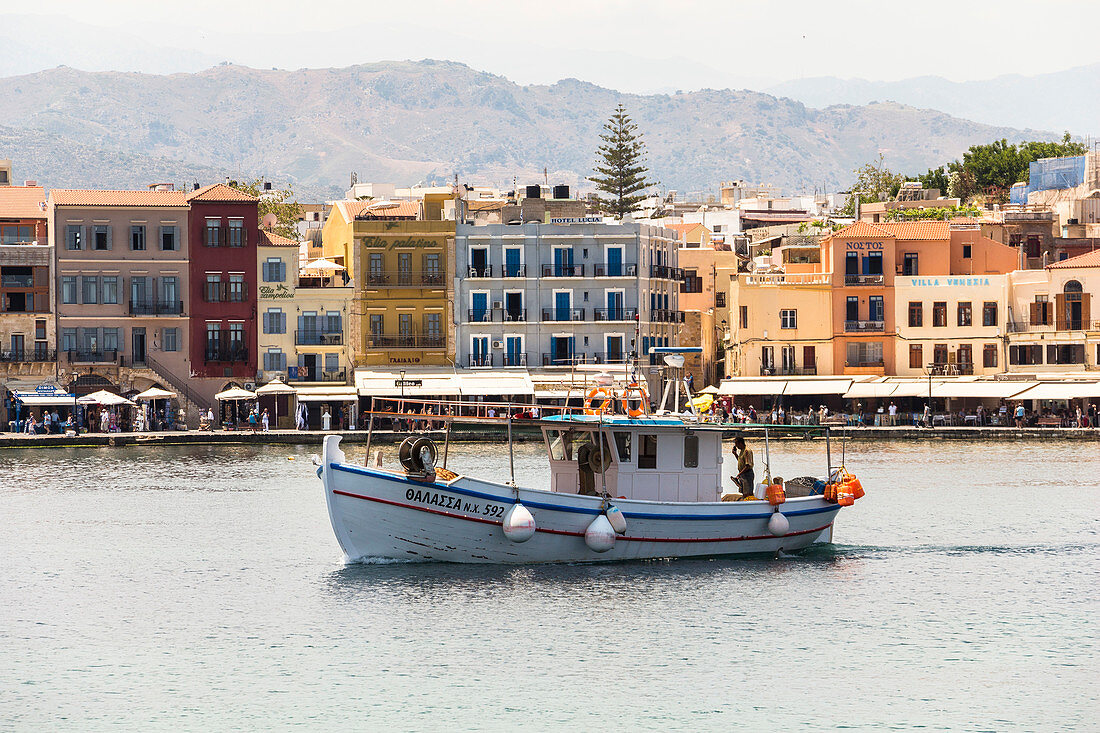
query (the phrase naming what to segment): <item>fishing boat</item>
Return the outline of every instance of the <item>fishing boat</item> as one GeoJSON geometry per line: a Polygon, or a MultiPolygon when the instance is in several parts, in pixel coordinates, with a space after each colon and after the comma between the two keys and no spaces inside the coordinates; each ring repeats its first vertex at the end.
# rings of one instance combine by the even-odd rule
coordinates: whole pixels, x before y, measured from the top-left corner
{"type": "Polygon", "coordinates": [[[451,423],[469,419],[485,421],[484,415],[464,416],[461,404],[371,404],[367,466],[349,462],[340,447],[340,436],[326,435],[317,464],[334,533],[348,560],[438,561],[466,563],[572,563],[796,552],[815,542],[829,542],[838,512],[864,493],[857,478],[830,464],[824,478],[784,482],[771,476],[765,458],[765,477],[752,497],[722,493],[723,462],[722,439],[731,426],[708,423],[692,412],[690,393],[682,411],[663,408],[650,414],[644,388],[633,382],[625,391],[598,384],[588,394],[583,409],[565,409],[522,422],[540,430],[548,460],[549,490],[516,485],[512,435],[522,407],[503,405],[493,412],[506,424],[512,480],[459,474],[446,469],[451,423]],[[447,425],[441,466],[436,465],[440,453],[433,438],[411,436],[400,445],[397,466],[384,467],[379,452],[371,457],[370,438],[376,416],[422,415],[426,412],[447,425]]]}

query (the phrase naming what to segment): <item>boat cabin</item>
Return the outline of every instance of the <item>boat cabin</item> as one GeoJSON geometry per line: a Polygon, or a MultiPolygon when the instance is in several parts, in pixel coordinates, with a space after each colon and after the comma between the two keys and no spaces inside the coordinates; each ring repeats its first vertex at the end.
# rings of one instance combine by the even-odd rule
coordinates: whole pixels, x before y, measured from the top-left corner
{"type": "Polygon", "coordinates": [[[677,502],[719,502],[722,488],[722,431],[708,426],[686,423],[680,419],[634,418],[604,415],[601,420],[594,416],[565,416],[544,421],[543,430],[551,471],[551,490],[562,493],[601,494],[629,499],[677,502]]]}

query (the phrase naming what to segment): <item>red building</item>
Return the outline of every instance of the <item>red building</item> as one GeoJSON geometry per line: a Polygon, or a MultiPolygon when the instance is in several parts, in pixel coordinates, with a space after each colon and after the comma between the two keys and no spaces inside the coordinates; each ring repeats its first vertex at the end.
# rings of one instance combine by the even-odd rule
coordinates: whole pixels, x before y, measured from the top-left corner
{"type": "Polygon", "coordinates": [[[190,244],[190,354],[192,377],[215,378],[241,383],[253,381],[257,373],[257,277],[258,199],[223,184],[216,184],[195,190],[186,197],[190,207],[188,217],[190,244]]]}

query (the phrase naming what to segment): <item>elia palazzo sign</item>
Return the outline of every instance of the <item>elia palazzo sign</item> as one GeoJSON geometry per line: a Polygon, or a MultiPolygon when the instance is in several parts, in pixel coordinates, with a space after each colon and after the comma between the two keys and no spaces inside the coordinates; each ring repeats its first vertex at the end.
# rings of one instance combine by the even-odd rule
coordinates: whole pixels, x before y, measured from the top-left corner
{"type": "Polygon", "coordinates": [[[438,248],[443,246],[443,241],[426,237],[416,237],[412,236],[400,238],[394,238],[379,236],[365,236],[360,239],[362,244],[366,249],[409,248],[438,248]]]}

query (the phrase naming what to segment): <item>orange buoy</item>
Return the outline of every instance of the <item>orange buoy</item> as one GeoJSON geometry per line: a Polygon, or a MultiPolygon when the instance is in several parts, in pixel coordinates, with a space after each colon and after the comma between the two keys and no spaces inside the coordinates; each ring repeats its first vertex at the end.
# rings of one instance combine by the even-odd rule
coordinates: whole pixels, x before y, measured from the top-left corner
{"type": "Polygon", "coordinates": [[[826,501],[831,502],[837,502],[837,484],[829,482],[831,483],[826,483],[823,496],[826,501]]]}
{"type": "Polygon", "coordinates": [[[851,491],[853,498],[857,500],[865,495],[865,492],[858,478],[853,475],[848,475],[845,483],[847,483],[851,491]]]}
{"type": "Polygon", "coordinates": [[[846,481],[837,487],[836,500],[837,504],[841,506],[850,506],[854,504],[854,495],[849,484],[846,481]]]}
{"type": "Polygon", "coordinates": [[[780,505],[785,502],[785,492],[783,486],[777,483],[769,485],[766,490],[766,498],[768,502],[774,506],[780,505]]]}

